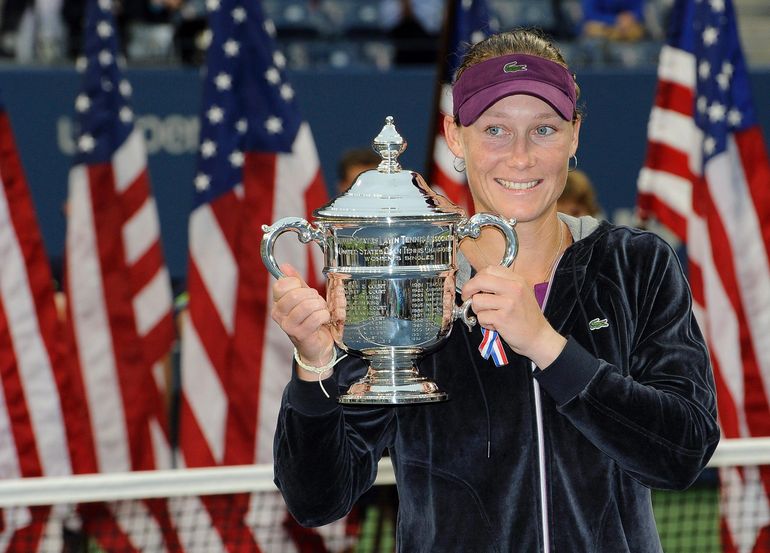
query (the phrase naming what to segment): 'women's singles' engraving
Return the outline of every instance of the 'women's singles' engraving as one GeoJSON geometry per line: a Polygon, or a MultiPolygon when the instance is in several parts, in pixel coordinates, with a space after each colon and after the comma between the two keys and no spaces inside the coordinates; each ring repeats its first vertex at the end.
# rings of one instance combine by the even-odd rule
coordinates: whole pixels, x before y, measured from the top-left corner
{"type": "Polygon", "coordinates": [[[449,264],[453,245],[453,238],[447,234],[416,236],[372,237],[338,236],[336,242],[337,263],[339,267],[371,267],[386,266],[443,265],[449,264]]]}

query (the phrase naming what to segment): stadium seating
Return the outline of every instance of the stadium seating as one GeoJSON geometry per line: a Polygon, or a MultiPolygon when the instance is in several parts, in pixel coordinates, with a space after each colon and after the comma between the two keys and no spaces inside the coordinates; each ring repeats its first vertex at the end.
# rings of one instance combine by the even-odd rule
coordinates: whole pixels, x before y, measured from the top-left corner
{"type": "MultiPolygon", "coordinates": [[[[382,21],[378,0],[265,0],[265,10],[275,23],[281,45],[292,68],[317,68],[338,69],[354,67],[371,67],[382,70],[390,68],[397,63],[395,56],[397,51],[410,48],[408,43],[390,36],[382,21]]],[[[665,14],[669,4],[666,0],[650,0],[647,17],[654,19],[649,40],[633,43],[613,43],[605,41],[585,40],[576,37],[581,15],[580,0],[563,0],[559,2],[548,2],[541,0],[488,0],[495,28],[504,29],[519,26],[538,26],[555,37],[569,63],[577,67],[608,67],[651,68],[656,65],[665,14]]]]}

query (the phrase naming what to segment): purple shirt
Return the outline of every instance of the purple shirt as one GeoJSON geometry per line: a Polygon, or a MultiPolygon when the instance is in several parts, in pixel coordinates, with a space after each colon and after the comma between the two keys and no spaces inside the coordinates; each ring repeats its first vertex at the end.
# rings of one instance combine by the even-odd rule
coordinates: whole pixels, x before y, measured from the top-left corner
{"type": "Polygon", "coordinates": [[[541,283],[535,284],[534,288],[534,292],[538,303],[541,308],[542,309],[548,289],[549,282],[543,282],[541,283]]]}

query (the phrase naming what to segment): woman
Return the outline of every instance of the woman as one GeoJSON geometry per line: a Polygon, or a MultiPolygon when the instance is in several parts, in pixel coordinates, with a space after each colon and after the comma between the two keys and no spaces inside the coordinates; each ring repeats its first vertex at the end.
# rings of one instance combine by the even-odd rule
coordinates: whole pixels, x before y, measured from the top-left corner
{"type": "Polygon", "coordinates": [[[651,508],[650,488],[683,489],[696,480],[718,442],[713,379],[705,346],[692,314],[689,288],[673,251],[653,234],[557,213],[556,206],[578,145],[581,120],[576,105],[579,90],[560,53],[536,31],[516,30],[491,37],[469,49],[453,86],[454,115],[445,119],[447,141],[454,154],[464,161],[476,209],[515,219],[520,248],[512,269],[498,266],[503,247],[500,234],[492,230],[476,241],[463,241],[458,273],[461,300],[470,298],[479,322],[501,338],[506,358],[482,358],[478,350],[483,333],[453,332],[442,349],[424,359],[419,370],[451,394],[450,402],[395,408],[343,407],[323,395],[317,383],[320,371],[326,390],[344,390],[364,373],[361,361],[347,357],[332,369],[336,353],[325,322],[331,320],[324,300],[285,266],[290,276],[275,283],[273,317],[297,347],[295,373],[285,392],[275,440],[275,476],[293,515],[306,525],[321,525],[344,515],[371,484],[383,452],[388,448],[397,474],[399,496],[398,547],[403,552],[474,551],[661,552],[651,508]]]}
{"type": "Polygon", "coordinates": [[[612,40],[634,42],[643,39],[646,35],[644,11],[646,6],[644,0],[581,0],[583,17],[581,33],[583,37],[592,38],[600,38],[612,40]]]}
{"type": "Polygon", "coordinates": [[[596,218],[603,218],[602,209],[597,200],[595,190],[591,181],[586,173],[578,169],[569,172],[564,190],[561,195],[557,203],[557,208],[559,212],[578,217],[584,215],[590,215],[596,218]]]}

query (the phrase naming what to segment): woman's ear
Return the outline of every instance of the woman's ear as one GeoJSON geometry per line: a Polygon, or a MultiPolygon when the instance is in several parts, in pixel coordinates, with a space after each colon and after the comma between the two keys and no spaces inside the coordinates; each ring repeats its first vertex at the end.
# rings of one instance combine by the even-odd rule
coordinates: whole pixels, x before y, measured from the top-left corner
{"type": "Polygon", "coordinates": [[[462,158],[463,157],[463,149],[460,137],[459,126],[456,124],[453,116],[445,114],[443,121],[445,137],[449,148],[453,155],[462,158]]]}
{"type": "Polygon", "coordinates": [[[573,124],[573,133],[571,147],[571,151],[570,156],[574,156],[578,148],[579,142],[579,135],[581,127],[582,121],[582,117],[577,117],[573,124]]]}

